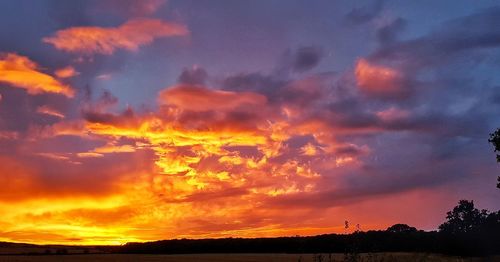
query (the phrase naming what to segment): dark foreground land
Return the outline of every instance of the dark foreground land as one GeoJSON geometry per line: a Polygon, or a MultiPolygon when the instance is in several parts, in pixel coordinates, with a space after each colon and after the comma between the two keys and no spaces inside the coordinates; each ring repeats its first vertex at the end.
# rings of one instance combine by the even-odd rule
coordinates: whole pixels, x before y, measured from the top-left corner
{"type": "Polygon", "coordinates": [[[474,208],[472,202],[461,201],[459,206],[454,209],[457,218],[449,211],[447,222],[440,226],[440,231],[426,232],[404,224],[396,224],[384,230],[362,232],[358,231],[351,234],[329,234],[314,236],[305,236],[266,238],[185,239],[166,240],[141,243],[129,243],[119,246],[89,246],[37,245],[0,242],[0,261],[147,261],[233,261],[237,262],[278,261],[312,261],[316,262],[349,261],[384,262],[397,261],[500,261],[500,211],[488,214],[485,210],[481,212],[474,208]],[[479,214],[469,222],[461,218],[473,217],[468,213],[479,214]]]}
{"type": "Polygon", "coordinates": [[[116,262],[118,261],[131,262],[135,261],[154,262],[216,262],[214,261],[227,262],[295,262],[299,261],[304,262],[356,261],[377,262],[407,261],[412,262],[431,261],[456,261],[464,262],[487,261],[500,261],[500,256],[484,257],[469,257],[465,258],[461,257],[446,256],[437,254],[411,253],[363,253],[354,258],[347,257],[343,254],[189,254],[167,255],[126,254],[95,254],[73,255],[43,255],[21,256],[0,256],[0,261],[4,262],[27,262],[38,261],[42,262],[57,261],[65,262],[74,261],[116,262]]]}
{"type": "Polygon", "coordinates": [[[120,246],[80,246],[40,245],[5,243],[0,242],[0,261],[18,262],[45,261],[94,261],[98,262],[115,261],[178,261],[182,262],[201,261],[233,261],[237,262],[284,261],[316,262],[349,261],[381,262],[402,261],[500,261],[500,236],[496,230],[485,234],[447,234],[404,229],[406,230],[395,230],[359,232],[347,235],[332,234],[306,237],[298,237],[258,238],[251,239],[237,238],[191,240],[187,239],[169,240],[141,243],[130,243],[120,246]]]}

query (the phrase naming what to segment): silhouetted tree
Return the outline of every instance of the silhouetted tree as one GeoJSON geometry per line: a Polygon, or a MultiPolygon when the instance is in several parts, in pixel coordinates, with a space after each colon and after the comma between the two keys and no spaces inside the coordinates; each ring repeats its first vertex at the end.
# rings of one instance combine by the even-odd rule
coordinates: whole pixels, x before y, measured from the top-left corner
{"type": "Polygon", "coordinates": [[[496,211],[498,212],[493,212],[489,214],[484,222],[484,227],[488,229],[489,231],[493,230],[498,232],[499,234],[500,232],[500,211],[496,211]]]}
{"type": "Polygon", "coordinates": [[[458,205],[448,212],[446,217],[447,221],[440,225],[439,228],[441,232],[455,234],[464,233],[468,233],[480,227],[486,219],[488,215],[486,210],[481,211],[474,207],[473,201],[464,200],[460,200],[458,205]]]}
{"type": "Polygon", "coordinates": [[[392,226],[391,226],[386,230],[387,232],[398,233],[404,233],[415,232],[418,230],[414,227],[412,227],[406,224],[396,224],[392,226]]]}
{"type": "MultiPolygon", "coordinates": [[[[500,152],[500,128],[494,132],[490,134],[490,139],[487,140],[494,146],[494,152],[500,152]]],[[[499,188],[500,190],[500,175],[497,179],[497,188],[499,188]]],[[[496,154],[497,162],[499,162],[500,164],[500,154],[496,154]]]]}

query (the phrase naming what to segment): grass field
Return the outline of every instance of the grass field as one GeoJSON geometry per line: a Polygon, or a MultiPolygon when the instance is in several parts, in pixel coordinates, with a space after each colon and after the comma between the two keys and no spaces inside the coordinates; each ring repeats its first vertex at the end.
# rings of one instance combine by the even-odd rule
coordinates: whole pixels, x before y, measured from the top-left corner
{"type": "MultiPolygon", "coordinates": [[[[344,254],[324,254],[320,255],[312,254],[197,254],[175,255],[146,255],[124,254],[87,254],[85,255],[32,255],[28,256],[24,255],[0,256],[0,261],[4,262],[31,262],[38,261],[42,262],[57,261],[64,262],[75,261],[116,262],[120,261],[129,262],[141,261],[148,262],[210,262],[214,261],[227,262],[293,262],[301,261],[302,262],[315,262],[344,261],[344,254]],[[322,256],[320,261],[319,256],[322,256]]],[[[500,257],[480,258],[470,258],[450,257],[432,254],[408,253],[380,253],[376,254],[362,254],[355,260],[348,261],[362,261],[369,262],[382,261],[386,262],[397,261],[458,261],[462,262],[483,261],[500,261],[500,257]]]]}

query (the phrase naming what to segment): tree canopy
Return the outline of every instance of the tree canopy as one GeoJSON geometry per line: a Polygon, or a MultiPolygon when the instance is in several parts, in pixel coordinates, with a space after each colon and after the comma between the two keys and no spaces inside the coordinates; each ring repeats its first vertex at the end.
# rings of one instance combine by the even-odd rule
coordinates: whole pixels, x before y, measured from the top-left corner
{"type": "Polygon", "coordinates": [[[406,224],[396,224],[394,225],[389,227],[386,231],[396,233],[404,233],[415,232],[418,230],[414,227],[412,227],[406,224]]]}
{"type": "MultiPolygon", "coordinates": [[[[494,152],[500,152],[500,129],[499,127],[496,131],[490,134],[490,138],[488,140],[494,147],[494,152]]],[[[497,179],[497,188],[500,188],[500,175],[497,179]]],[[[498,162],[500,163],[500,154],[497,153],[496,155],[497,161],[498,162]]]]}
{"type": "Polygon", "coordinates": [[[473,201],[464,200],[460,200],[458,205],[448,212],[446,218],[448,220],[439,226],[440,231],[447,233],[455,234],[462,233],[468,233],[478,228],[483,224],[487,217],[487,211],[485,210],[480,211],[479,209],[475,208],[473,201]]]}

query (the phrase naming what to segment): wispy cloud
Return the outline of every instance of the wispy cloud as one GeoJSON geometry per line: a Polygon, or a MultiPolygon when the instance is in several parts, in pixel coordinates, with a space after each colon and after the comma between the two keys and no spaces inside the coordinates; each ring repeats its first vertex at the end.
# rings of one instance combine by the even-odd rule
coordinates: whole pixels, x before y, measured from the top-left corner
{"type": "Polygon", "coordinates": [[[60,118],[65,118],[64,114],[61,112],[60,112],[57,110],[46,105],[45,105],[37,108],[37,113],[44,114],[60,118]]]}
{"type": "Polygon", "coordinates": [[[101,54],[108,55],[112,54],[118,49],[123,49],[131,51],[135,51],[141,46],[149,44],[158,38],[187,35],[189,31],[184,25],[166,22],[156,19],[148,19],[147,18],[130,20],[118,27],[111,28],[93,26],[79,27],[74,27],[58,31],[52,36],[43,38],[43,42],[51,44],[58,49],[68,52],[86,54],[101,54]]]}

